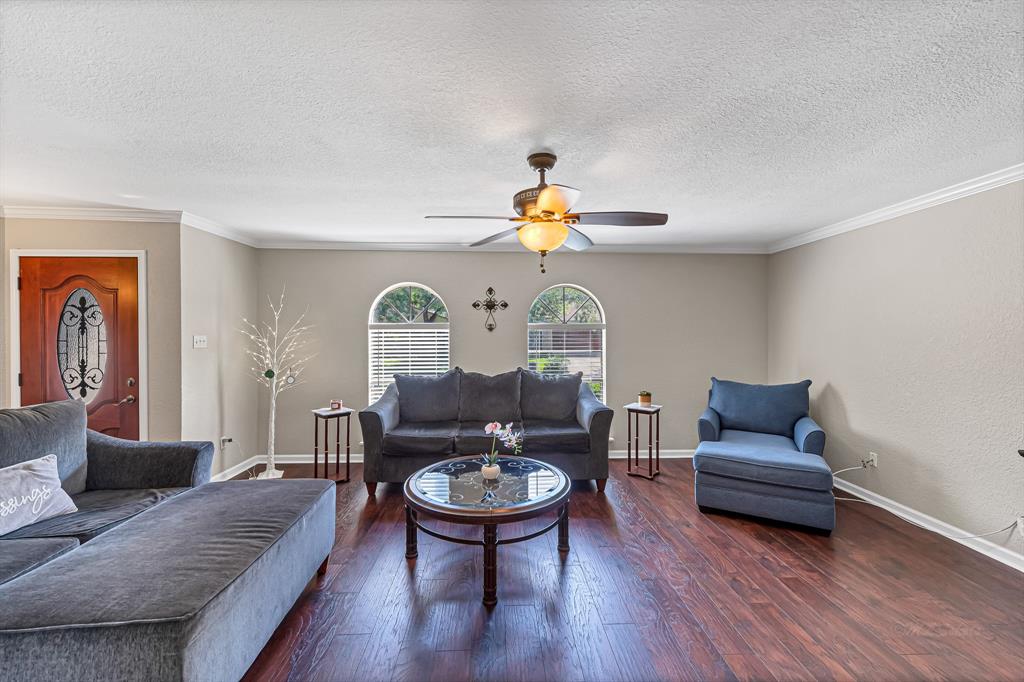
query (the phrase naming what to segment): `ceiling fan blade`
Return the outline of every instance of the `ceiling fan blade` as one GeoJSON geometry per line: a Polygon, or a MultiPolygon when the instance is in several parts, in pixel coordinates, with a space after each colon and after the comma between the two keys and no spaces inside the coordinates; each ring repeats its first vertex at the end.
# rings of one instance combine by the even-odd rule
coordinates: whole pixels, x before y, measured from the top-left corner
{"type": "Polygon", "coordinates": [[[563,217],[567,220],[575,219],[579,225],[641,226],[654,226],[667,224],[668,215],[661,213],[639,212],[588,212],[584,213],[570,214],[563,217]]]}
{"type": "Polygon", "coordinates": [[[594,245],[593,241],[586,235],[571,226],[567,226],[569,230],[569,234],[564,244],[565,247],[575,251],[582,251],[588,249],[594,245]]]}
{"type": "Polygon", "coordinates": [[[543,188],[538,194],[536,204],[536,210],[542,213],[549,213],[561,216],[569,212],[581,195],[580,190],[566,186],[551,184],[543,188]]]}
{"type": "Polygon", "coordinates": [[[424,217],[427,219],[489,219],[500,220],[517,221],[522,219],[518,217],[496,216],[479,216],[457,215],[429,215],[424,217]]]}
{"type": "Polygon", "coordinates": [[[514,227],[489,236],[470,245],[470,247],[475,247],[480,246],[514,235],[520,228],[518,227],[514,227]]]}

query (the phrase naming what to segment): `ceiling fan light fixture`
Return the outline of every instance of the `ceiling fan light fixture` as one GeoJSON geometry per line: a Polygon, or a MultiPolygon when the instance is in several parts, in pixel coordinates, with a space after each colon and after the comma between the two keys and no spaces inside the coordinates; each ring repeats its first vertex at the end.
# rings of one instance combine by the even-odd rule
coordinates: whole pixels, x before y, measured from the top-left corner
{"type": "Polygon", "coordinates": [[[525,225],[517,231],[517,236],[522,245],[529,250],[540,253],[551,252],[563,245],[569,235],[569,228],[564,224],[558,221],[537,221],[525,225]]]}

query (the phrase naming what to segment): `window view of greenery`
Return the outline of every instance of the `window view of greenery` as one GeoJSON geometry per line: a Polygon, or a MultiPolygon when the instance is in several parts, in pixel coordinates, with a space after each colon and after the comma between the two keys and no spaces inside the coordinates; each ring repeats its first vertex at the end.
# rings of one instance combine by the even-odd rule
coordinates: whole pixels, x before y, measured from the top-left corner
{"type": "Polygon", "coordinates": [[[448,323],[448,314],[444,305],[436,295],[423,288],[414,286],[404,286],[391,290],[381,298],[374,312],[374,323],[448,323]]]}
{"type": "Polygon", "coordinates": [[[535,300],[529,312],[528,351],[528,366],[531,370],[548,375],[582,372],[584,381],[590,385],[599,399],[604,400],[605,375],[604,358],[605,325],[599,307],[589,294],[573,286],[557,286],[542,292],[535,300]]]}

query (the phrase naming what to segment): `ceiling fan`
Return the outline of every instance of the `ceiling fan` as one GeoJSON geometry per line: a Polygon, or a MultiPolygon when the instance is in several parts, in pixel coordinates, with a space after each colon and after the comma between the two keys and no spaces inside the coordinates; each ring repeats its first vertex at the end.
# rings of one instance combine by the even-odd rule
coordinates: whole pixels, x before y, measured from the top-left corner
{"type": "Polygon", "coordinates": [[[470,245],[475,248],[516,234],[524,247],[541,255],[540,271],[545,273],[544,256],[563,246],[578,252],[593,246],[592,240],[573,226],[578,225],[647,226],[665,225],[668,214],[643,212],[571,212],[581,193],[579,189],[546,182],[546,172],[552,169],[557,160],[556,154],[546,152],[529,154],[527,160],[532,169],[541,173],[538,186],[518,191],[513,198],[513,207],[518,217],[430,215],[426,219],[490,219],[510,221],[518,225],[492,235],[470,245]]]}

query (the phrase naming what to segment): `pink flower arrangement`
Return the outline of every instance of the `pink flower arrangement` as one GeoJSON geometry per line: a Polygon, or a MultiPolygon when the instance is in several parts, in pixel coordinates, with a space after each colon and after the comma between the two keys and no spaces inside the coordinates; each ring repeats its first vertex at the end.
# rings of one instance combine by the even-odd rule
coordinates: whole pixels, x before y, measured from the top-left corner
{"type": "Polygon", "coordinates": [[[521,431],[517,432],[512,429],[512,423],[509,423],[503,427],[500,423],[495,421],[487,424],[484,428],[485,435],[492,435],[492,445],[490,453],[484,455],[485,463],[490,466],[497,466],[499,454],[497,450],[497,442],[500,440],[503,445],[517,455],[522,452],[522,447],[523,435],[521,431]]]}

